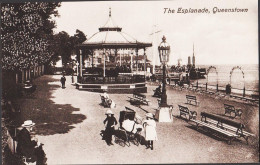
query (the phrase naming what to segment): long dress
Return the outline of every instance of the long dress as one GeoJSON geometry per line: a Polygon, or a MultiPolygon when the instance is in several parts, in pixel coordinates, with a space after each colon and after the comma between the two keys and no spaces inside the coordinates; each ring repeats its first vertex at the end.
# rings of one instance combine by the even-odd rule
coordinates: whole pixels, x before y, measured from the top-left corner
{"type": "Polygon", "coordinates": [[[153,120],[145,120],[144,123],[146,124],[145,129],[145,139],[148,140],[158,140],[157,136],[156,127],[156,122],[153,120]]]}
{"type": "Polygon", "coordinates": [[[111,143],[112,137],[113,133],[114,135],[115,128],[110,126],[115,125],[117,125],[117,121],[115,117],[113,116],[110,117],[107,117],[104,121],[103,123],[107,125],[106,126],[104,138],[105,139],[107,143],[111,143]]]}

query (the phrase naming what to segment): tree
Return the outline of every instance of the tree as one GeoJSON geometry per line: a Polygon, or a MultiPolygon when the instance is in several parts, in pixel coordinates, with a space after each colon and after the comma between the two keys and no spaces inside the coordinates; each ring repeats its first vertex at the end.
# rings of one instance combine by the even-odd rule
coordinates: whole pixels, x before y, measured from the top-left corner
{"type": "Polygon", "coordinates": [[[56,8],[60,6],[60,3],[55,3],[37,2],[33,3],[28,2],[24,3],[1,3],[1,31],[2,53],[2,70],[12,70],[14,71],[31,68],[46,63],[53,54],[50,48],[53,35],[53,29],[55,26],[55,22],[50,18],[53,16],[59,16],[56,8]]]}
{"type": "Polygon", "coordinates": [[[83,43],[86,39],[86,35],[81,31],[77,29],[76,32],[77,33],[73,35],[75,36],[69,36],[69,34],[68,33],[64,31],[60,32],[59,33],[54,35],[54,39],[53,44],[54,55],[52,57],[52,61],[55,62],[58,60],[57,56],[61,56],[63,65],[67,66],[67,63],[71,62],[71,54],[76,51],[76,45],[83,43]]]}
{"type": "Polygon", "coordinates": [[[73,38],[74,40],[74,49],[76,45],[79,44],[83,43],[86,39],[87,39],[85,34],[81,31],[77,29],[76,32],[76,33],[73,38]]]}
{"type": "Polygon", "coordinates": [[[70,37],[68,33],[64,31],[63,31],[56,34],[54,36],[54,57],[57,56],[55,57],[61,56],[62,58],[62,63],[66,65],[71,59],[71,53],[73,49],[73,42],[72,42],[70,37]]]}

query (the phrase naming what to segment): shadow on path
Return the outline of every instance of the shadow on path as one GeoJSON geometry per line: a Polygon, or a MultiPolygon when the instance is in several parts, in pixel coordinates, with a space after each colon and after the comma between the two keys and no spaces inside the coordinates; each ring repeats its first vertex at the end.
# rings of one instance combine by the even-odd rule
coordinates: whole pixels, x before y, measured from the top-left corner
{"type": "MultiPolygon", "coordinates": [[[[47,135],[62,134],[67,133],[73,128],[72,124],[81,123],[87,116],[80,114],[71,114],[74,112],[79,110],[79,108],[75,108],[68,104],[56,104],[50,99],[53,98],[52,93],[61,86],[55,83],[60,81],[49,76],[44,76],[35,80],[35,84],[37,85],[37,89],[34,94],[34,99],[22,98],[17,101],[21,108],[20,125],[26,120],[31,120],[36,123],[35,129],[34,130],[36,135],[47,135]]],[[[64,96],[59,97],[71,97],[68,95],[64,96]]]]}

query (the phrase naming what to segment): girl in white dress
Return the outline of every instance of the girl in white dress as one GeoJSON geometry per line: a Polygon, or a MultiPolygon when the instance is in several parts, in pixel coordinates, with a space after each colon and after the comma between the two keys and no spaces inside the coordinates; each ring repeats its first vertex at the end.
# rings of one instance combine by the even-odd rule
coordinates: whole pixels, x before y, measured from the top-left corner
{"type": "Polygon", "coordinates": [[[143,122],[143,126],[145,129],[145,137],[146,141],[148,141],[147,149],[150,148],[151,148],[152,151],[153,149],[153,141],[156,140],[154,141],[158,140],[156,130],[156,123],[154,119],[153,118],[153,114],[151,113],[147,113],[146,116],[147,118],[148,119],[143,122]]]}

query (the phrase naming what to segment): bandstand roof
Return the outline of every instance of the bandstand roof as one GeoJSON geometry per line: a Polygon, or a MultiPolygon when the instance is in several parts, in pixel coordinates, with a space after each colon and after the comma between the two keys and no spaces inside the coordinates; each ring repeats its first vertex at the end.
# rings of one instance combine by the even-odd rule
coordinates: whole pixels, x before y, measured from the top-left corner
{"type": "Polygon", "coordinates": [[[96,33],[83,43],[79,45],[78,46],[82,48],[93,49],[100,49],[107,48],[111,49],[130,48],[142,48],[151,47],[153,43],[149,43],[141,42],[124,32],[122,32],[122,28],[117,26],[116,25],[113,20],[111,16],[111,8],[109,12],[109,17],[107,21],[104,26],[99,28],[99,32],[96,33]]]}

